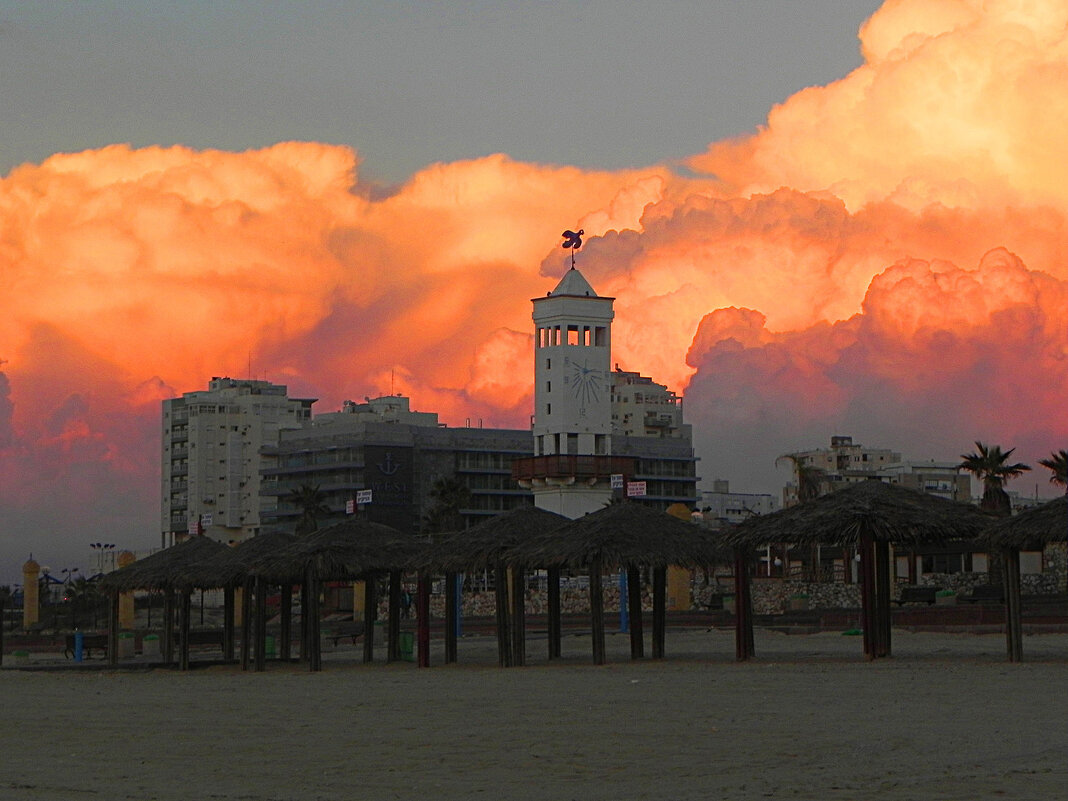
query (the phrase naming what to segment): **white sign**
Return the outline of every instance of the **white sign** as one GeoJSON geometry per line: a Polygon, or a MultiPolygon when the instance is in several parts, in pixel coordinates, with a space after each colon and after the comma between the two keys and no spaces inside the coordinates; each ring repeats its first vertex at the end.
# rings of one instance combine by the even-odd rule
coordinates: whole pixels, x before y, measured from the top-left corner
{"type": "Polygon", "coordinates": [[[356,494],[356,503],[359,504],[372,503],[372,490],[366,489],[368,490],[358,490],[356,494]]]}
{"type": "Polygon", "coordinates": [[[623,474],[611,474],[610,478],[611,484],[611,489],[623,489],[624,485],[624,478],[623,474]]]}
{"type": "Polygon", "coordinates": [[[206,513],[201,515],[201,521],[202,525],[206,527],[213,525],[213,515],[210,513],[206,513]]]}
{"type": "Polygon", "coordinates": [[[355,514],[355,505],[356,507],[355,501],[350,499],[350,500],[346,501],[345,510],[345,514],[355,514]]]}
{"type": "Polygon", "coordinates": [[[647,482],[643,481],[639,481],[635,482],[628,482],[626,487],[627,497],[638,497],[646,495],[647,487],[647,482]]]}

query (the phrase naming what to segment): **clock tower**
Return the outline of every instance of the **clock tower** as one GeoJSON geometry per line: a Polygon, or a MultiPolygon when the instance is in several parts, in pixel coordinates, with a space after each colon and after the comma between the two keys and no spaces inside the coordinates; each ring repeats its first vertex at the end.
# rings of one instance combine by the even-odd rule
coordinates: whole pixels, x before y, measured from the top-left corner
{"type": "Polygon", "coordinates": [[[599,297],[583,275],[572,266],[553,291],[532,301],[535,330],[535,408],[533,417],[534,463],[539,466],[529,483],[537,506],[574,518],[599,508],[611,497],[611,325],[614,315],[612,297],[599,297]]]}

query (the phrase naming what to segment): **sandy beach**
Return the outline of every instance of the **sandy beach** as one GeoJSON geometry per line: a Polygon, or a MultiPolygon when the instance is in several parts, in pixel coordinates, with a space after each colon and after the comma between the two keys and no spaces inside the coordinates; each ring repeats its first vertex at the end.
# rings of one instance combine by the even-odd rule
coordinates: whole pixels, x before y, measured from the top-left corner
{"type": "Polygon", "coordinates": [[[1062,798],[1068,779],[1068,634],[1028,636],[1023,664],[1005,662],[1003,635],[894,632],[894,658],[870,665],[862,660],[858,638],[832,632],[799,636],[757,631],[757,661],[736,665],[729,631],[669,631],[667,660],[629,662],[625,636],[609,636],[609,666],[592,666],[586,637],[565,637],[563,661],[547,665],[538,639],[528,643],[531,667],[497,669],[491,637],[464,638],[458,664],[421,670],[408,663],[361,665],[357,649],[347,645],[325,654],[323,673],[311,674],[298,665],[272,664],[265,674],[244,673],[232,666],[201,667],[184,674],[172,670],[4,671],[0,675],[4,720],[0,735],[0,796],[6,799],[303,799],[703,799],[707,798],[900,799],[1062,798]]]}

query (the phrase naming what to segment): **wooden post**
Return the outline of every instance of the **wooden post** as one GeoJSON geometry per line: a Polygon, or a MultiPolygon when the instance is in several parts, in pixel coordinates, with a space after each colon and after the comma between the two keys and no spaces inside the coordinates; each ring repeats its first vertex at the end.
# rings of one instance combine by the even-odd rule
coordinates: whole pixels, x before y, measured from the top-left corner
{"type": "Polygon", "coordinates": [[[0,596],[0,667],[3,663],[4,637],[4,625],[6,621],[5,610],[5,603],[6,599],[4,596],[0,596]]]}
{"type": "MultiPolygon", "coordinates": [[[[639,567],[630,565],[627,569],[627,582],[628,596],[625,600],[628,606],[630,633],[631,659],[639,659],[644,657],[644,640],[642,611],[641,572],[639,567]]],[[[622,604],[625,599],[621,599],[622,604]]]]}
{"type": "Polygon", "coordinates": [[[119,623],[120,597],[118,592],[112,592],[109,596],[108,637],[108,661],[110,665],[115,666],[118,662],[118,639],[119,623]]]}
{"type": "Polygon", "coordinates": [[[662,659],[665,655],[666,611],[666,567],[654,567],[653,572],[653,632],[652,653],[653,659],[662,659]]]}
{"type": "Polygon", "coordinates": [[[891,607],[891,586],[890,553],[889,543],[885,541],[876,541],[875,546],[876,588],[876,611],[878,627],[879,643],[875,656],[879,658],[891,657],[891,630],[892,626],[891,607]]]}
{"type": "Polygon", "coordinates": [[[589,568],[589,591],[591,615],[591,626],[593,661],[596,665],[602,665],[606,663],[605,650],[605,639],[603,611],[602,565],[600,556],[596,556],[591,561],[589,568]]]}
{"type": "Polygon", "coordinates": [[[174,638],[175,628],[175,600],[173,590],[169,588],[164,591],[162,615],[162,643],[161,643],[163,659],[166,664],[173,664],[175,660],[175,642],[174,638]]]}
{"type": "Polygon", "coordinates": [[[497,562],[494,571],[495,595],[495,618],[497,630],[498,655],[500,667],[510,667],[512,663],[512,654],[508,607],[507,570],[502,562],[497,562]]]}
{"type": "Polygon", "coordinates": [[[307,618],[306,632],[307,636],[306,652],[310,672],[322,671],[321,635],[320,624],[319,594],[319,585],[318,578],[310,566],[305,573],[305,585],[307,589],[308,607],[302,611],[307,618]]]}
{"type": "Polygon", "coordinates": [[[425,573],[420,573],[418,577],[416,600],[417,632],[417,663],[420,668],[430,667],[430,576],[425,573]]]}
{"type": "Polygon", "coordinates": [[[871,660],[875,658],[876,654],[875,596],[874,587],[875,571],[873,562],[874,552],[872,535],[865,530],[861,533],[859,546],[860,558],[860,572],[863,639],[863,648],[866,659],[871,660]]]}
{"type": "Polygon", "coordinates": [[[521,565],[511,568],[512,608],[512,623],[511,627],[512,641],[512,660],[514,666],[525,666],[525,570],[521,565]]]}
{"type": "Polygon", "coordinates": [[[388,618],[387,625],[388,630],[387,641],[387,662],[399,661],[400,657],[399,638],[400,630],[401,580],[402,576],[400,571],[390,571],[389,576],[388,618]]]}
{"type": "Polygon", "coordinates": [[[1007,651],[1007,655],[1010,662],[1018,662],[1022,660],[1022,629],[1019,548],[1009,548],[1003,552],[1005,609],[1005,624],[1007,651]]]}
{"type": "Polygon", "coordinates": [[[180,627],[180,638],[179,669],[184,672],[190,669],[190,645],[189,641],[191,609],[191,590],[184,587],[180,594],[179,605],[180,627]]]}
{"type": "Polygon", "coordinates": [[[241,651],[240,655],[241,669],[245,671],[249,670],[251,665],[252,631],[252,589],[254,582],[253,578],[249,577],[245,580],[242,594],[241,615],[241,651]]]}
{"type": "Polygon", "coordinates": [[[267,586],[265,580],[261,577],[257,577],[255,581],[254,594],[254,619],[255,623],[254,648],[254,672],[263,672],[266,668],[265,664],[266,656],[266,594],[267,586]]]}
{"type": "Polygon", "coordinates": [[[225,661],[230,662],[234,661],[235,643],[234,613],[235,609],[234,586],[230,584],[224,588],[224,609],[223,632],[223,657],[225,661]]]}
{"type": "Polygon", "coordinates": [[[552,567],[547,570],[547,602],[548,624],[548,660],[558,659],[561,655],[562,624],[561,615],[560,588],[560,568],[552,567]]]}
{"type": "Polygon", "coordinates": [[[278,656],[282,660],[287,662],[291,659],[292,641],[292,595],[293,587],[289,584],[282,584],[280,592],[280,610],[278,656]]]}
{"type": "Polygon", "coordinates": [[[450,571],[446,571],[444,580],[445,596],[445,627],[444,660],[446,664],[456,663],[457,659],[457,620],[459,609],[458,588],[457,583],[458,573],[450,571]]]}
{"type": "Polygon", "coordinates": [[[374,628],[377,615],[377,577],[369,575],[364,579],[364,628],[363,663],[373,663],[374,655],[374,628]]]}
{"type": "Polygon", "coordinates": [[[734,567],[735,601],[735,626],[736,660],[741,661],[747,661],[750,657],[746,628],[747,624],[747,608],[745,600],[748,578],[747,565],[744,553],[741,548],[735,549],[734,567]]]}
{"type": "Polygon", "coordinates": [[[302,576],[300,593],[301,601],[301,615],[299,633],[299,652],[298,657],[301,662],[307,661],[309,657],[307,648],[308,642],[308,626],[309,617],[308,612],[310,602],[308,588],[302,576]]]}

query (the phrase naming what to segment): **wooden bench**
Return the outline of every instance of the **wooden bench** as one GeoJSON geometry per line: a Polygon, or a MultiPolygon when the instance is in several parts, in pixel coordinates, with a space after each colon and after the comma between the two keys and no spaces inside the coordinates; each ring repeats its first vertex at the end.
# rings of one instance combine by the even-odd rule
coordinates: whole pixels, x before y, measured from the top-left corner
{"type": "Polygon", "coordinates": [[[339,641],[345,639],[351,639],[352,644],[355,645],[358,638],[364,634],[365,627],[363,622],[358,621],[336,624],[328,631],[323,634],[325,638],[332,641],[333,646],[336,647],[339,641]]]}
{"type": "Polygon", "coordinates": [[[1004,600],[1004,593],[1002,585],[981,584],[974,587],[970,594],[957,596],[959,600],[968,603],[1002,603],[1004,600]]]}
{"type": "MultiPolygon", "coordinates": [[[[102,652],[102,656],[106,656],[108,651],[108,634],[82,634],[82,640],[83,656],[88,659],[92,657],[92,650],[95,649],[102,652]]],[[[65,658],[70,659],[74,657],[75,653],[75,633],[65,635],[65,643],[64,654],[65,658]]]]}
{"type": "Polygon", "coordinates": [[[935,604],[936,600],[936,594],[940,588],[932,585],[910,585],[902,588],[900,596],[894,602],[901,606],[907,603],[925,603],[929,605],[935,604]]]}
{"type": "MultiPolygon", "coordinates": [[[[224,634],[223,630],[190,630],[188,643],[191,648],[195,646],[216,646],[221,649],[223,648],[224,634]]],[[[175,646],[181,648],[181,631],[175,633],[175,646]]]]}

